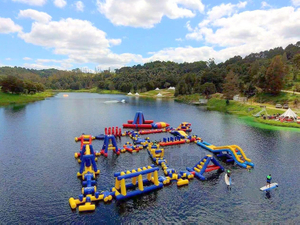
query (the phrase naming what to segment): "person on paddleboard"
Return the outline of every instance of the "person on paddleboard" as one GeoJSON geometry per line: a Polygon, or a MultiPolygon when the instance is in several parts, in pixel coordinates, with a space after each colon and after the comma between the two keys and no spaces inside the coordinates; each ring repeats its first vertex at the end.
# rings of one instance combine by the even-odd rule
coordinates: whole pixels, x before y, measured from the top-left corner
{"type": "Polygon", "coordinates": [[[230,178],[231,172],[230,170],[227,170],[227,174],[228,178],[230,178]]]}
{"type": "Polygon", "coordinates": [[[271,182],[272,178],[271,174],[270,174],[266,177],[267,181],[267,185],[266,186],[270,187],[271,182]]]}

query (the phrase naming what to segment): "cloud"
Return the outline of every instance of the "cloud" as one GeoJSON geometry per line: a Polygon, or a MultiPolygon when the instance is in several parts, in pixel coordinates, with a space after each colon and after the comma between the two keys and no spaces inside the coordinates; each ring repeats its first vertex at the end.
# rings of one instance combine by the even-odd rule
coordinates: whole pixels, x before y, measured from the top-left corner
{"type": "Polygon", "coordinates": [[[153,55],[146,59],[144,59],[144,62],[150,61],[154,61],[158,60],[163,61],[173,61],[182,63],[183,62],[193,62],[202,60],[206,60],[213,57],[216,53],[216,51],[211,47],[207,47],[207,46],[196,48],[189,46],[186,47],[170,48],[168,48],[164,49],[157,52],[149,53],[153,55]]]}
{"type": "Polygon", "coordinates": [[[34,63],[24,63],[22,67],[34,69],[40,70],[45,69],[53,68],[61,70],[64,70],[67,69],[61,66],[55,65],[54,64],[46,65],[34,63]]]}
{"type": "Polygon", "coordinates": [[[188,21],[187,25],[186,23],[186,27],[190,33],[186,35],[186,38],[189,39],[199,40],[203,40],[203,36],[207,34],[212,32],[212,29],[207,28],[212,22],[221,18],[228,17],[232,15],[237,13],[238,11],[239,10],[246,7],[247,3],[245,0],[244,2],[240,2],[237,4],[233,4],[229,3],[227,4],[222,3],[221,5],[215,6],[210,10],[207,13],[207,18],[201,21],[198,25],[194,30],[192,33],[193,29],[190,25],[188,21]]]}
{"type": "Polygon", "coordinates": [[[5,58],[6,62],[7,61],[13,60],[10,58],[5,58]]]}
{"type": "Polygon", "coordinates": [[[84,5],[82,1],[77,1],[75,4],[76,10],[79,11],[83,12],[84,10],[84,5]]]}
{"type": "MultiPolygon", "coordinates": [[[[41,46],[53,51],[56,54],[69,56],[68,61],[54,61],[57,63],[71,65],[71,63],[94,63],[103,65],[103,67],[107,66],[115,67],[115,68],[123,66],[133,61],[136,62],[141,62],[143,58],[139,55],[131,54],[130,53],[118,54],[113,53],[110,49],[113,45],[121,44],[121,39],[108,39],[105,32],[96,28],[90,21],[69,18],[58,21],[51,21],[47,24],[38,22],[33,22],[30,33],[20,33],[19,35],[25,42],[41,46]]],[[[37,64],[42,65],[49,62],[38,60],[37,64]]]]}
{"type": "Polygon", "coordinates": [[[11,0],[14,2],[18,2],[34,6],[42,6],[48,1],[46,0],[11,0]]]}
{"type": "Polygon", "coordinates": [[[297,7],[298,6],[300,6],[300,0],[291,0],[292,4],[297,7]]]}
{"type": "Polygon", "coordinates": [[[264,1],[262,2],[261,3],[261,8],[269,8],[267,7],[271,8],[272,6],[266,2],[264,1]]]}
{"type": "Polygon", "coordinates": [[[197,11],[204,12],[204,6],[200,0],[134,0],[97,0],[98,11],[106,16],[113,24],[118,25],[135,27],[152,28],[155,24],[159,23],[164,15],[171,19],[186,18],[190,18],[195,16],[197,11]]]}
{"type": "Polygon", "coordinates": [[[32,58],[28,57],[22,57],[24,58],[22,59],[27,61],[32,60],[32,58]]]}
{"type": "Polygon", "coordinates": [[[187,30],[191,32],[192,30],[193,32],[193,30],[190,24],[190,22],[189,20],[186,24],[186,26],[187,30]]]}
{"type": "Polygon", "coordinates": [[[9,18],[1,18],[0,16],[0,33],[4,33],[6,34],[11,33],[18,32],[22,31],[22,27],[16,24],[9,18]]]}
{"type": "Polygon", "coordinates": [[[54,0],[54,2],[53,2],[56,7],[61,8],[65,7],[67,4],[66,0],[54,0]]]}
{"type": "Polygon", "coordinates": [[[284,8],[263,10],[245,11],[240,13],[236,13],[230,16],[225,16],[212,20],[208,24],[201,21],[197,27],[192,32],[187,34],[190,39],[201,40],[205,42],[207,46],[195,48],[191,47],[171,48],[167,48],[151,54],[150,60],[173,60],[179,62],[187,61],[188,62],[203,60],[207,60],[209,58],[215,58],[216,62],[224,61],[231,57],[238,55],[245,56],[254,52],[258,52],[280,46],[284,47],[292,43],[299,41],[300,33],[300,8],[296,9],[292,7],[282,7],[284,8]]]}
{"type": "Polygon", "coordinates": [[[31,18],[31,19],[42,23],[46,23],[50,21],[53,18],[50,15],[44,12],[40,12],[36,10],[30,9],[26,9],[28,10],[20,10],[19,14],[18,15],[19,18],[31,18]]]}
{"type": "Polygon", "coordinates": [[[244,2],[240,2],[237,4],[232,4],[230,3],[226,4],[222,3],[222,4],[218,6],[214,6],[211,10],[207,12],[208,18],[208,20],[212,21],[220,18],[226,16],[230,16],[238,11],[239,9],[244,8],[247,4],[247,2],[245,0],[244,2]]]}

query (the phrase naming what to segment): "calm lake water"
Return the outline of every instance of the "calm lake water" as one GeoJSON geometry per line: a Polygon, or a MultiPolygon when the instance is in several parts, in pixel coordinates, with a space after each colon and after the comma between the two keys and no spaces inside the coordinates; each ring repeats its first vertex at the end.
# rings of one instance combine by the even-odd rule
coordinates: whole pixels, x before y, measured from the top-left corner
{"type": "MultiPolygon", "coordinates": [[[[260,223],[300,224],[300,181],[299,177],[300,167],[300,133],[290,129],[278,129],[274,130],[255,127],[236,117],[215,112],[208,112],[205,108],[177,103],[172,100],[152,100],[116,95],[105,95],[81,93],[67,93],[69,97],[63,97],[63,93],[43,101],[33,103],[23,106],[0,107],[0,218],[1,224],[67,223],[109,224],[116,223],[176,223],[180,222],[193,223],[245,224],[260,223]],[[174,127],[185,121],[192,123],[193,132],[208,142],[218,146],[232,144],[239,145],[256,166],[250,172],[237,166],[221,163],[224,167],[232,170],[233,189],[228,190],[224,181],[224,173],[218,176],[213,171],[209,181],[191,180],[188,186],[178,188],[176,182],[158,191],[123,202],[99,203],[94,212],[86,213],[71,210],[68,201],[70,197],[77,197],[81,191],[81,181],[75,176],[80,167],[74,158],[74,153],[79,151],[80,143],[75,143],[73,138],[83,133],[95,135],[104,133],[104,127],[120,126],[134,116],[136,111],[143,111],[146,119],[152,119],[157,122],[168,122],[174,127]],[[271,191],[269,196],[258,189],[265,185],[266,177],[271,172],[274,182],[279,183],[279,187],[271,191]],[[106,103],[109,101],[126,99],[126,104],[118,103],[106,103]]],[[[114,185],[113,173],[152,164],[145,149],[136,154],[124,153],[117,157],[110,152],[107,159],[101,156],[96,164],[101,171],[97,181],[97,190],[107,190],[114,185]]],[[[194,144],[165,147],[165,157],[172,168],[181,170],[194,165],[209,152],[194,144]]],[[[172,135],[166,134],[148,135],[153,140],[158,140],[172,135]]],[[[102,146],[103,141],[95,139],[93,146],[98,152],[102,146]]],[[[119,147],[131,139],[124,137],[118,143],[119,147]]]]}

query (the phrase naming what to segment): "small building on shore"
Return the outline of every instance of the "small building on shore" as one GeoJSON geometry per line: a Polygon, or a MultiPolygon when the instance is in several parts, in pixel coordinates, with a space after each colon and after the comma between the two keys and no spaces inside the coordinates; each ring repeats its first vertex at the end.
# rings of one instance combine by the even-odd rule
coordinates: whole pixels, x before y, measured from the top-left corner
{"type": "Polygon", "coordinates": [[[248,100],[248,98],[246,97],[242,97],[239,95],[235,95],[233,98],[234,101],[245,102],[249,101],[248,100]]]}

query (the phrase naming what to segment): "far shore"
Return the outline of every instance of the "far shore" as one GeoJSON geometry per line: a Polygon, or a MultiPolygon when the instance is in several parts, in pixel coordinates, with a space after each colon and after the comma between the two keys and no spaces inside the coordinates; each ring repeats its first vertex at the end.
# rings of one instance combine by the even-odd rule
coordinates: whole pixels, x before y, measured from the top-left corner
{"type": "MultiPolygon", "coordinates": [[[[200,105],[199,99],[204,97],[198,94],[180,96],[174,97],[174,90],[163,89],[159,90],[154,90],[142,93],[129,95],[126,93],[114,90],[101,90],[94,88],[87,90],[48,90],[44,92],[34,94],[30,94],[26,95],[22,94],[21,95],[4,93],[0,92],[0,106],[5,106],[13,104],[21,104],[44,100],[45,98],[54,96],[57,92],[85,92],[89,93],[110,94],[120,94],[135,97],[149,98],[166,99],[174,99],[179,102],[190,104],[200,105]]],[[[239,102],[231,100],[227,106],[226,100],[221,98],[219,94],[215,94],[208,101],[206,106],[208,110],[222,112],[244,117],[252,118],[253,122],[275,126],[295,128],[300,128],[300,124],[293,122],[282,122],[274,120],[261,117],[254,117],[255,114],[262,110],[263,107],[265,107],[269,115],[277,114],[281,114],[287,109],[281,109],[275,108],[275,105],[269,102],[263,103],[259,103],[252,100],[244,103],[239,102]]],[[[300,109],[291,107],[296,114],[300,116],[300,109]]],[[[291,95],[293,94],[289,93],[291,95]]]]}

